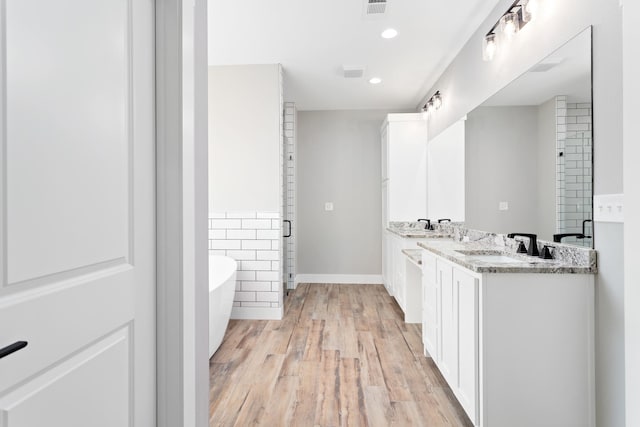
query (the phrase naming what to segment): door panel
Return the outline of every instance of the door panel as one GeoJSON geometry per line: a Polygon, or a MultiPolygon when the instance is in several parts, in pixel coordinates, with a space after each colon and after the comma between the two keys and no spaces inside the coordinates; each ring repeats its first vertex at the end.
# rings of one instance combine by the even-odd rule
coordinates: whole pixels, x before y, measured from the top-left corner
{"type": "Polygon", "coordinates": [[[132,94],[128,84],[131,69],[130,58],[129,9],[127,0],[97,0],[19,1],[6,1],[6,137],[6,214],[7,260],[5,286],[44,276],[51,276],[72,270],[79,272],[98,268],[103,263],[116,260],[127,262],[129,241],[129,214],[130,112],[132,94]]]}
{"type": "Polygon", "coordinates": [[[4,408],[0,425],[16,427],[50,426],[87,427],[87,420],[91,420],[91,427],[125,426],[129,424],[131,402],[130,351],[130,334],[127,326],[94,344],[55,367],[35,377],[0,399],[0,408],[4,408]],[[86,391],[76,396],[75,400],[71,401],[65,397],[76,393],[76,389],[86,391]]]}
{"type": "Polygon", "coordinates": [[[0,97],[0,181],[0,347],[21,340],[29,342],[25,348],[0,360],[0,427],[53,425],[155,426],[155,296],[154,5],[152,0],[0,0],[0,97]]]}

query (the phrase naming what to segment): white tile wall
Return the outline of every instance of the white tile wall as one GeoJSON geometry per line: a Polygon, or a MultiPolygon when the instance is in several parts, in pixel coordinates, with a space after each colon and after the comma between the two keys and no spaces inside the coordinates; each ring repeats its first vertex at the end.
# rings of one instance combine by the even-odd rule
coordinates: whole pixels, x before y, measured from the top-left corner
{"type": "MultiPolygon", "coordinates": [[[[564,233],[582,233],[582,221],[593,219],[592,212],[592,112],[591,103],[578,103],[572,102],[565,96],[556,96],[557,176],[556,184],[557,188],[557,231],[564,233]]],[[[565,238],[563,242],[587,246],[592,246],[592,239],[585,239],[565,238]]],[[[585,230],[586,234],[592,236],[592,223],[587,222],[585,230]]]]}
{"type": "Polygon", "coordinates": [[[284,160],[286,165],[285,172],[285,182],[284,187],[286,196],[284,201],[283,210],[285,213],[284,217],[292,222],[292,233],[291,237],[285,239],[285,277],[288,289],[293,289],[295,285],[295,272],[296,258],[295,260],[296,226],[295,197],[296,196],[295,181],[295,163],[296,129],[297,110],[294,102],[284,102],[284,135],[285,141],[284,160]]]}
{"type": "Polygon", "coordinates": [[[281,283],[282,272],[280,267],[281,251],[280,241],[282,233],[280,212],[246,212],[238,213],[226,212],[210,214],[209,225],[209,248],[211,253],[229,256],[235,259],[238,263],[238,268],[234,306],[239,307],[270,308],[276,308],[281,306],[282,298],[282,290],[281,283]]]}

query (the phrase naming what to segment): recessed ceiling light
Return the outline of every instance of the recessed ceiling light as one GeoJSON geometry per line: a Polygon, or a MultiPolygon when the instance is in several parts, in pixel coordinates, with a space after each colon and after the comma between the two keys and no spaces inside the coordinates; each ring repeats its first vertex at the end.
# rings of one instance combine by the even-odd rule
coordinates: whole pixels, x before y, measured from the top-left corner
{"type": "Polygon", "coordinates": [[[390,28],[385,30],[381,33],[381,37],[382,37],[386,39],[390,39],[396,37],[398,34],[397,30],[393,29],[394,28],[390,28]]]}
{"type": "Polygon", "coordinates": [[[374,77],[369,80],[370,85],[371,84],[375,84],[373,85],[380,84],[382,81],[382,79],[377,77],[374,77]]]}

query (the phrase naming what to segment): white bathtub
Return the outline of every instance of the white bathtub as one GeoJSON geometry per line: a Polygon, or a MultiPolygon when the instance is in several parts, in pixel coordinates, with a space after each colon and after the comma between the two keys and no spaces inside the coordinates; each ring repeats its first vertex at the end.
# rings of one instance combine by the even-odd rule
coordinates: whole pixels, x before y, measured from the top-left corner
{"type": "Polygon", "coordinates": [[[236,281],[237,262],[231,257],[210,255],[209,260],[209,358],[213,355],[220,345],[223,339],[231,314],[235,291],[236,281]]]}

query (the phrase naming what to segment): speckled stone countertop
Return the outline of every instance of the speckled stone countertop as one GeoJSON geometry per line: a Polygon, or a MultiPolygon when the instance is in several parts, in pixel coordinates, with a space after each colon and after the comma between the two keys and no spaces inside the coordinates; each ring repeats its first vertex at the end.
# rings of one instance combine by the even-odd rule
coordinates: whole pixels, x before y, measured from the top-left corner
{"type": "MultiPolygon", "coordinates": [[[[478,273],[535,273],[572,274],[593,274],[597,272],[594,254],[592,263],[589,258],[588,263],[581,263],[582,259],[554,259],[548,260],[516,253],[512,244],[500,244],[501,242],[508,243],[507,238],[501,235],[489,234],[492,238],[479,240],[466,243],[458,240],[433,240],[417,242],[417,245],[458,265],[478,273]],[[498,262],[482,257],[484,255],[496,256],[500,258],[498,262]],[[512,260],[503,257],[511,258],[512,260]]],[[[596,252],[587,248],[585,251],[596,252]]]]}
{"type": "Polygon", "coordinates": [[[421,254],[422,250],[420,249],[404,249],[403,248],[402,253],[406,255],[415,265],[420,266],[422,265],[422,256],[421,254]]]}
{"type": "Polygon", "coordinates": [[[405,238],[438,239],[451,237],[451,233],[440,228],[438,224],[434,224],[435,230],[425,230],[425,222],[391,222],[387,228],[387,230],[394,234],[405,238]]]}

